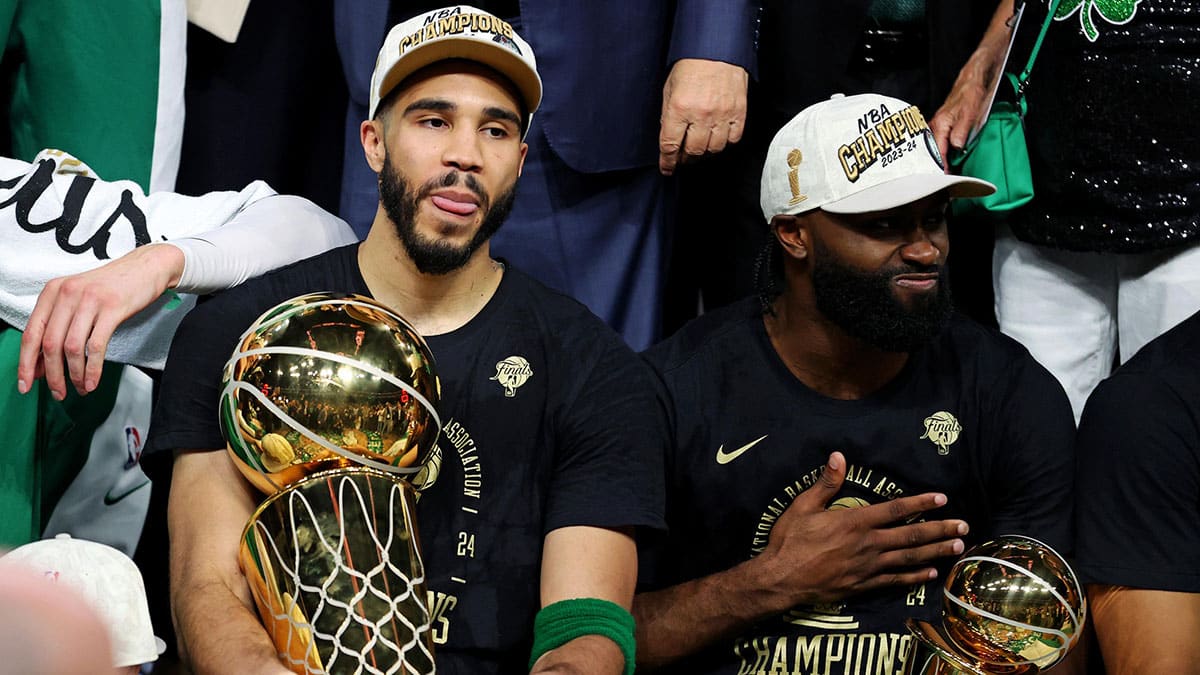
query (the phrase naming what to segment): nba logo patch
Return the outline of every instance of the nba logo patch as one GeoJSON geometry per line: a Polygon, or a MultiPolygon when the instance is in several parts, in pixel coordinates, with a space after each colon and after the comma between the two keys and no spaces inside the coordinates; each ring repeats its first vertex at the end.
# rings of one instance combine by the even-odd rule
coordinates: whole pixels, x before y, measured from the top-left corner
{"type": "Polygon", "coordinates": [[[129,470],[138,464],[142,450],[142,434],[136,426],[127,426],[124,428],[125,436],[127,457],[124,468],[129,470]]]}

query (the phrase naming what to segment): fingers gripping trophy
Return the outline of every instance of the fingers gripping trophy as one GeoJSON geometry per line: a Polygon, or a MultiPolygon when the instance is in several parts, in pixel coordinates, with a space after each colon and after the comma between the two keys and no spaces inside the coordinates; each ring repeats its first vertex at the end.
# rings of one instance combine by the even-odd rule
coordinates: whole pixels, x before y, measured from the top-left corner
{"type": "Polygon", "coordinates": [[[423,566],[413,511],[414,489],[403,477],[420,471],[435,446],[441,426],[436,410],[440,389],[432,355],[424,340],[397,314],[367,297],[319,292],[298,297],[269,309],[244,333],[224,370],[220,406],[221,426],[231,458],[248,480],[268,496],[246,524],[238,557],[261,618],[285,665],[297,673],[433,673],[434,667],[423,566]]]}
{"type": "Polygon", "coordinates": [[[951,569],[943,588],[943,610],[941,626],[911,619],[906,622],[915,639],[905,670],[906,675],[993,675],[997,674],[1032,675],[1058,664],[1077,643],[1086,619],[1086,597],[1075,573],[1058,553],[1038,540],[1009,534],[975,547],[965,553],[951,569]]]}

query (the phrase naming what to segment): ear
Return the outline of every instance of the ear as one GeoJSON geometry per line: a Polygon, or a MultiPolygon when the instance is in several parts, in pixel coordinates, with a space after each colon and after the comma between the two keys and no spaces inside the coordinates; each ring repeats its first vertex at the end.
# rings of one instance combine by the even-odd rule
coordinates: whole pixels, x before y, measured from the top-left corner
{"type": "Polygon", "coordinates": [[[366,161],[375,173],[381,172],[386,154],[383,124],[378,120],[364,120],[360,126],[360,140],[362,144],[366,161]]]}
{"type": "Polygon", "coordinates": [[[527,156],[528,145],[522,141],[520,149],[520,157],[517,176],[520,177],[522,173],[525,160],[527,156]]]}
{"type": "Polygon", "coordinates": [[[789,257],[799,260],[807,259],[810,248],[810,233],[805,216],[789,215],[777,215],[771,219],[770,228],[773,235],[781,245],[785,254],[789,257]]]}

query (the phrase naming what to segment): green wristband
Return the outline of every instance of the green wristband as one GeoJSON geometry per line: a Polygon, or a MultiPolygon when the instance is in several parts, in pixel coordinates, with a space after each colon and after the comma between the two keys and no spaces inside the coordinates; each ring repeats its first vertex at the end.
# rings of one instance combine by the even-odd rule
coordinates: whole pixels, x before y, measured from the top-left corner
{"type": "Polygon", "coordinates": [[[635,624],[632,615],[625,609],[613,602],[592,598],[580,598],[555,602],[541,609],[535,617],[533,646],[529,665],[530,669],[543,654],[581,636],[596,635],[607,637],[617,644],[625,658],[624,675],[632,675],[635,669],[636,651],[634,632],[635,624]]]}

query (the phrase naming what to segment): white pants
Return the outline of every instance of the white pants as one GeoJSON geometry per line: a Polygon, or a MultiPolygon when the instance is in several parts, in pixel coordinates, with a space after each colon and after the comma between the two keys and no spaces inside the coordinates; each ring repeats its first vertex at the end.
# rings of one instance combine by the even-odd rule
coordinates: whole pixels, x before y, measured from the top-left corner
{"type": "Polygon", "coordinates": [[[1077,421],[1093,388],[1108,375],[1118,354],[1122,363],[1134,355],[1142,346],[1200,309],[1200,245],[1143,254],[1080,253],[1048,248],[1020,241],[1006,227],[998,230],[993,260],[993,277],[996,315],[1002,331],[1022,343],[1064,386],[1077,421]]]}

